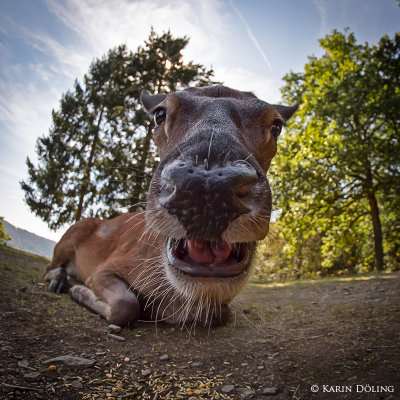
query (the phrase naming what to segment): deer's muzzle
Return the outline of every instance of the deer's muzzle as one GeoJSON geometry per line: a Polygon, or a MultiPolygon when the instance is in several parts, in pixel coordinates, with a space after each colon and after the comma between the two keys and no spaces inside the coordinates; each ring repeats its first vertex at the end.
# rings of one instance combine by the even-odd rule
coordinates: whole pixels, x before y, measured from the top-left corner
{"type": "Polygon", "coordinates": [[[190,162],[177,160],[164,167],[161,176],[159,203],[172,215],[176,216],[185,228],[189,239],[218,241],[231,222],[243,214],[250,212],[251,192],[259,180],[255,169],[248,164],[240,161],[231,163],[223,167],[217,166],[208,169],[205,165],[196,166],[190,162]]]}

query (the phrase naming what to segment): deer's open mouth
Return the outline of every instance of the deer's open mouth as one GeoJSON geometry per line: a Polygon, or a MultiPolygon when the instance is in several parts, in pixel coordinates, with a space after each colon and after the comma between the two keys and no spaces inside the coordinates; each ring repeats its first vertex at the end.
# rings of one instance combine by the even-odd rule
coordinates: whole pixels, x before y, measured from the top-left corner
{"type": "Polygon", "coordinates": [[[177,240],[169,237],[167,245],[167,254],[169,263],[176,269],[185,274],[195,277],[206,277],[227,278],[239,275],[248,269],[254,252],[255,243],[228,243],[225,241],[213,242],[205,240],[191,240],[183,239],[177,240]]]}

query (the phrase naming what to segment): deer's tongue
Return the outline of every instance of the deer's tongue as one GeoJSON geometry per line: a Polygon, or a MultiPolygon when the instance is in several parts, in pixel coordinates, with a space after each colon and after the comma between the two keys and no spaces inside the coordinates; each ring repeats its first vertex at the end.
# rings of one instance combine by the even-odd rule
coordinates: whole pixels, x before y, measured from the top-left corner
{"type": "Polygon", "coordinates": [[[188,252],[191,259],[195,262],[199,264],[204,264],[221,263],[226,261],[229,257],[231,250],[231,245],[224,241],[217,243],[212,243],[208,241],[197,240],[199,241],[191,240],[187,241],[188,248],[188,252]]]}

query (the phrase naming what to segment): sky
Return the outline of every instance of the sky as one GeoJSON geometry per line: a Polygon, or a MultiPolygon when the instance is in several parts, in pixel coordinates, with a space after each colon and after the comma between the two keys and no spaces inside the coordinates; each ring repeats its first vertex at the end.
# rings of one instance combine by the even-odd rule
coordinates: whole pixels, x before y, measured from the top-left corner
{"type": "Polygon", "coordinates": [[[392,35],[400,29],[400,8],[395,0],[92,0],[0,0],[0,215],[13,225],[53,240],[58,240],[68,227],[68,225],[56,232],[49,230],[45,222],[32,214],[24,201],[24,193],[20,188],[19,182],[27,177],[26,157],[36,163],[35,146],[37,138],[47,134],[51,125],[51,111],[58,108],[62,94],[73,87],[75,79],[81,80],[92,60],[102,57],[111,48],[124,43],[133,51],[148,37],[151,27],[159,34],[170,29],[174,36],[187,36],[191,39],[184,53],[185,61],[193,61],[214,69],[216,79],[233,88],[253,92],[260,98],[270,103],[281,102],[280,89],[283,84],[282,77],[290,71],[301,72],[309,56],[322,54],[317,40],[336,29],[341,31],[348,26],[359,42],[377,43],[384,34],[392,35]]]}

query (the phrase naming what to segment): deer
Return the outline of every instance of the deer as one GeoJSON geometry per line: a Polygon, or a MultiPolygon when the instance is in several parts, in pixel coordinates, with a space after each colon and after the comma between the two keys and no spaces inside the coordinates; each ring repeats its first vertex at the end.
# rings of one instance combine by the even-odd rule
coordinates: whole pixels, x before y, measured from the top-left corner
{"type": "Polygon", "coordinates": [[[74,300],[114,324],[122,326],[134,324],[140,318],[180,325],[191,324],[216,327],[227,322],[231,311],[229,304],[247,283],[251,275],[254,256],[258,242],[268,236],[273,198],[266,173],[277,150],[277,140],[286,122],[296,110],[297,106],[272,105],[259,99],[252,93],[235,90],[221,85],[204,87],[190,87],[178,92],[151,94],[144,89],[141,94],[142,105],[154,120],[153,138],[158,150],[160,161],[151,180],[145,210],[121,215],[111,219],[83,218],[69,228],[55,247],[53,259],[46,269],[45,279],[50,282],[49,289],[57,293],[68,290],[74,300]]]}

